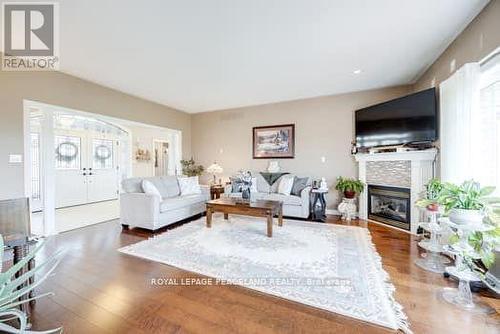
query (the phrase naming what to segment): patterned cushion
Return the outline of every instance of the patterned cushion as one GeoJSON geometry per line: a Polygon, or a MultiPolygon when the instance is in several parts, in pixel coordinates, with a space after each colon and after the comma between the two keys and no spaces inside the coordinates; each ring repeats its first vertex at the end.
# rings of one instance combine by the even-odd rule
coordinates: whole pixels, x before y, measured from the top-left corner
{"type": "Polygon", "coordinates": [[[279,181],[277,192],[278,193],[285,195],[290,195],[294,182],[294,176],[286,175],[282,177],[281,177],[279,181]]]}
{"type": "Polygon", "coordinates": [[[284,174],[274,182],[272,186],[270,186],[270,193],[278,193],[278,188],[280,183],[282,179],[282,178],[287,177],[291,177],[291,175],[289,174],[284,174]]]}
{"type": "Polygon", "coordinates": [[[257,191],[260,192],[265,193],[269,193],[270,191],[270,187],[269,185],[262,175],[258,172],[255,172],[251,174],[256,178],[257,186],[257,191]]]}
{"type": "Polygon", "coordinates": [[[201,194],[201,190],[198,179],[198,176],[195,176],[191,177],[179,177],[178,180],[181,195],[184,196],[186,195],[201,194]]]}
{"type": "Polygon", "coordinates": [[[295,177],[292,189],[291,194],[296,196],[300,196],[303,189],[307,186],[309,179],[308,177],[303,178],[295,177]]]}

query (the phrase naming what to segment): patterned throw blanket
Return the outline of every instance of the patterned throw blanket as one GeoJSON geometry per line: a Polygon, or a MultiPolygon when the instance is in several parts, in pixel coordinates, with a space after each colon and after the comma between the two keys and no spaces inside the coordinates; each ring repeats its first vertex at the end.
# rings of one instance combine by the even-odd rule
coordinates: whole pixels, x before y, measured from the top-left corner
{"type": "Polygon", "coordinates": [[[272,186],[280,177],[284,175],[289,174],[288,172],[268,173],[270,172],[260,172],[260,173],[269,185],[272,186]]]}

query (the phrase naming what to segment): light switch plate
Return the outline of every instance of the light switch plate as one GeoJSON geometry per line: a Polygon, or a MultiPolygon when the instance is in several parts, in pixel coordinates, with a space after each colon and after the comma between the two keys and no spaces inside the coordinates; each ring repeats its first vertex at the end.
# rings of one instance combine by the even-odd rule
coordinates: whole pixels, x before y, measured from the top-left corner
{"type": "Polygon", "coordinates": [[[9,157],[9,163],[21,163],[23,162],[23,158],[21,154],[10,154],[9,157]]]}

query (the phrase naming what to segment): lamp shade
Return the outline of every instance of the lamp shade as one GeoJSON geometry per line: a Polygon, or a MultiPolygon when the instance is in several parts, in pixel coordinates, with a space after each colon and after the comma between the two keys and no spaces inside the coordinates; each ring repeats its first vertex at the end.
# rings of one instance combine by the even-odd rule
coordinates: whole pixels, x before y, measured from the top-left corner
{"type": "Polygon", "coordinates": [[[219,174],[223,173],[223,168],[215,162],[207,168],[207,172],[211,174],[219,174]]]}

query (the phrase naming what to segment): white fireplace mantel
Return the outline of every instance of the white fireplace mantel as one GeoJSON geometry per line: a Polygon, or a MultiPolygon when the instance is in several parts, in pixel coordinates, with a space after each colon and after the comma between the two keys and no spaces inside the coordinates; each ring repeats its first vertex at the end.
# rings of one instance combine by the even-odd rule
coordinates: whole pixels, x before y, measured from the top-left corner
{"type": "Polygon", "coordinates": [[[430,150],[414,151],[401,152],[381,153],[375,153],[371,154],[367,153],[359,153],[354,156],[357,162],[368,161],[433,161],[437,154],[437,149],[428,149],[430,150]]]}
{"type": "MultiPolygon", "coordinates": [[[[437,155],[437,149],[428,149],[430,150],[401,152],[362,154],[355,154],[355,159],[358,163],[358,174],[361,181],[367,184],[367,180],[371,180],[370,184],[384,186],[393,186],[405,188],[410,188],[410,193],[412,206],[410,215],[411,223],[411,233],[415,234],[417,230],[420,217],[420,213],[418,209],[414,204],[418,199],[426,184],[434,176],[434,161],[437,155]],[[367,175],[371,172],[367,168],[368,162],[388,162],[388,168],[381,171],[382,177],[378,176],[377,182],[373,182],[374,175],[367,175]],[[390,169],[392,161],[395,167],[390,169]],[[408,175],[397,175],[399,173],[408,175]],[[383,175],[387,176],[385,179],[383,175]]],[[[368,219],[368,191],[366,186],[364,190],[359,197],[359,217],[362,219],[368,219]]]]}

